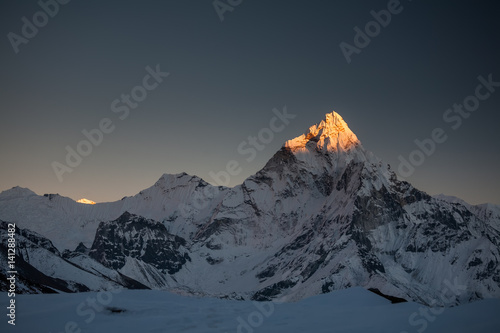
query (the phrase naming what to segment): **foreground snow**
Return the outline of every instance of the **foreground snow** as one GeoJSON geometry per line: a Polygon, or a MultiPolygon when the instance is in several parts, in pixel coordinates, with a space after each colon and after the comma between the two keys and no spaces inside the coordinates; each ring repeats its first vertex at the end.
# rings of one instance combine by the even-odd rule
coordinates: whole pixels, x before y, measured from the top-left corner
{"type": "MultiPolygon", "coordinates": [[[[415,303],[391,304],[386,300],[361,288],[352,288],[327,294],[311,297],[295,303],[270,303],[187,297],[159,291],[118,290],[113,293],[98,293],[18,295],[16,299],[16,326],[8,325],[5,316],[0,325],[0,332],[122,332],[239,332],[243,333],[260,332],[311,332],[500,332],[500,299],[488,299],[453,308],[440,308],[430,309],[415,303]]],[[[0,295],[3,304],[8,299],[6,292],[0,295]]]]}

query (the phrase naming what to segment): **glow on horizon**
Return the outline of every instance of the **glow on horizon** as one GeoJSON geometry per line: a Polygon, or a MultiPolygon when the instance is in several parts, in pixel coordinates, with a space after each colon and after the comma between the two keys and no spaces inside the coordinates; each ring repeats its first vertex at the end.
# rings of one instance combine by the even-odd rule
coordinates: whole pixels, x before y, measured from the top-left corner
{"type": "Polygon", "coordinates": [[[76,202],[84,204],[88,204],[93,205],[97,203],[93,201],[88,199],[83,198],[76,201],[76,202]]]}

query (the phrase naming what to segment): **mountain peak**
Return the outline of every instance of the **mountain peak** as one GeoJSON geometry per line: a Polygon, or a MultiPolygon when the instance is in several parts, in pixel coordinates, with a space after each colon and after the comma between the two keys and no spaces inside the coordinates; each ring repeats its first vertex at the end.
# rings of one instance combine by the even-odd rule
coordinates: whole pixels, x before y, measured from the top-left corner
{"type": "Polygon", "coordinates": [[[360,144],[360,142],[355,135],[349,128],[347,124],[339,114],[333,111],[333,112],[326,114],[324,119],[319,123],[310,127],[304,134],[292,140],[287,141],[284,146],[292,150],[293,151],[306,149],[315,147],[321,150],[334,151],[342,150],[346,151],[360,144]]]}
{"type": "Polygon", "coordinates": [[[88,204],[93,205],[97,203],[93,201],[85,198],[83,198],[76,201],[76,202],[84,204],[88,204]]]}
{"type": "Polygon", "coordinates": [[[29,189],[17,186],[15,186],[8,190],[6,190],[0,193],[0,198],[5,200],[14,199],[22,197],[37,196],[37,194],[29,189]]]}

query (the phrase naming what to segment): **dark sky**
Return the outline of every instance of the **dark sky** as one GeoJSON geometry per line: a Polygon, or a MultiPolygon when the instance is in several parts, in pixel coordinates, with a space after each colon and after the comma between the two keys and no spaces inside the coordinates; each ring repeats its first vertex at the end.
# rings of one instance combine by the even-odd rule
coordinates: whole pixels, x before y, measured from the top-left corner
{"type": "MultiPolygon", "coordinates": [[[[39,13],[42,9],[36,1],[4,0],[0,6],[0,27],[4,37],[0,44],[1,112],[0,135],[0,191],[17,185],[30,188],[39,194],[58,193],[76,199],[84,197],[99,202],[117,200],[150,186],[164,173],[188,172],[213,183],[209,173],[226,169],[227,161],[236,160],[242,171],[229,179],[232,187],[259,170],[286,140],[298,136],[333,110],[340,113],[365,146],[398,171],[400,155],[407,159],[417,147],[414,141],[430,138],[435,128],[441,128],[447,137],[406,179],[430,194],[443,193],[460,197],[471,203],[490,202],[500,204],[499,153],[500,87],[478,88],[483,100],[473,97],[480,82],[478,76],[500,83],[499,7],[492,1],[445,1],[403,0],[398,7],[391,1],[293,1],[245,0],[224,13],[222,22],[211,1],[72,1],[61,6],[53,18],[39,13]],[[85,137],[81,130],[94,130],[107,117],[113,128],[71,172],[63,173],[61,183],[53,170],[53,161],[65,164],[67,145],[74,150],[85,137]],[[273,109],[283,110],[297,116],[267,143],[251,162],[238,151],[238,145],[268,126],[274,116],[273,109]],[[371,12],[385,10],[389,7],[394,11],[388,24],[379,31],[371,30],[370,43],[352,54],[349,64],[339,47],[342,42],[355,46],[355,26],[365,31],[365,25],[374,19],[371,12]],[[445,112],[465,99],[475,111],[463,116],[445,112]],[[144,90],[143,78],[158,66],[160,71],[170,73],[168,77],[159,77],[160,83],[149,77],[145,83],[151,90],[144,90]],[[128,107],[119,99],[132,93],[141,101],[128,107]],[[28,28],[35,18],[40,26],[36,35],[28,28]],[[10,39],[17,41],[17,54],[10,39]]],[[[237,0],[219,2],[238,4],[237,0]]]]}

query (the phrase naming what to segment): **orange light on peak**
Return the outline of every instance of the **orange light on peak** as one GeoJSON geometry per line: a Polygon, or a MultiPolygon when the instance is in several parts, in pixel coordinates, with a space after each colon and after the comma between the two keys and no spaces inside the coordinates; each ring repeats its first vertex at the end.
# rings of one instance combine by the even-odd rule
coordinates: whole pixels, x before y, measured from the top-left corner
{"type": "Polygon", "coordinates": [[[93,205],[96,204],[94,201],[83,198],[79,200],[76,201],[79,203],[85,204],[89,204],[93,205]]]}

